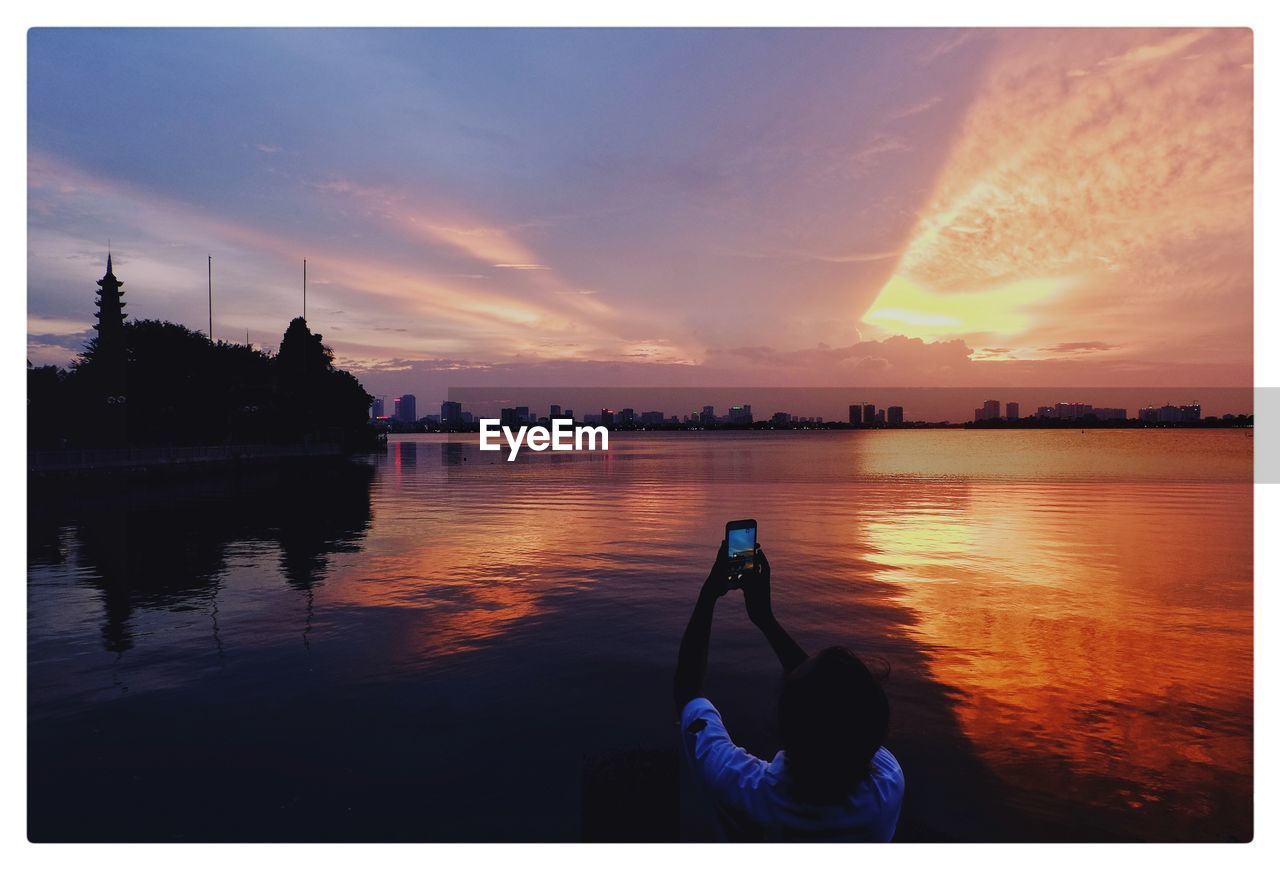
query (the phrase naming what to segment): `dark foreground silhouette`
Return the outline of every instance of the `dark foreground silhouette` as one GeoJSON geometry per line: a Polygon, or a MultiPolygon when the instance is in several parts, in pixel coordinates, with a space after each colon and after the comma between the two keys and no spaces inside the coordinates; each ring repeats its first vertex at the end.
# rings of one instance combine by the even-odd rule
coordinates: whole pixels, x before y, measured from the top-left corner
{"type": "Polygon", "coordinates": [[[828,647],[810,658],[773,615],[770,590],[771,568],[763,550],[757,546],[754,567],[740,578],[749,619],[764,634],[786,674],[777,707],[778,731],[782,749],[771,763],[752,755],[732,741],[718,711],[703,694],[712,617],[716,601],[728,593],[732,583],[725,545],[722,541],[681,643],[674,684],[674,700],[681,711],[682,751],[693,778],[715,810],[720,830],[731,839],[887,841],[893,838],[902,804],[904,779],[896,758],[882,746],[888,730],[889,704],[878,677],[856,655],[842,647],[828,647]]]}

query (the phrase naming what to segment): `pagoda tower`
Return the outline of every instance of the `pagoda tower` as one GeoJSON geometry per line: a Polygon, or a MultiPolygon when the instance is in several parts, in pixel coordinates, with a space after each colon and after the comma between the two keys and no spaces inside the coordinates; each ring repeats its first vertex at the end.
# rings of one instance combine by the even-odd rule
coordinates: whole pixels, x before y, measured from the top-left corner
{"type": "Polygon", "coordinates": [[[125,316],[124,309],[126,304],[123,300],[122,282],[117,279],[113,272],[111,254],[108,253],[105,276],[96,282],[99,288],[95,305],[99,308],[97,315],[98,348],[115,347],[121,342],[125,316]]]}

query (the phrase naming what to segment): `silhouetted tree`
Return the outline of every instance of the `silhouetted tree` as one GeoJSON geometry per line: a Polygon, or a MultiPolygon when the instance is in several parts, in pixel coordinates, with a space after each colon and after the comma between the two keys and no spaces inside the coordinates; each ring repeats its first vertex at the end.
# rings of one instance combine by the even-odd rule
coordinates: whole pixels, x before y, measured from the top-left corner
{"type": "Polygon", "coordinates": [[[336,430],[348,437],[367,427],[369,408],[373,399],[350,373],[334,368],[332,350],[323,343],[321,334],[311,332],[304,319],[299,317],[292,320],[282,339],[279,351],[274,361],[277,375],[277,384],[287,428],[296,437],[336,430]]]}
{"type": "Polygon", "coordinates": [[[28,449],[50,449],[62,446],[63,434],[70,421],[68,390],[65,383],[68,374],[53,365],[36,367],[28,363],[27,383],[28,449]]]}
{"type": "Polygon", "coordinates": [[[29,417],[34,447],[54,447],[66,441],[75,446],[114,444],[151,445],[189,445],[235,443],[295,443],[308,440],[338,441],[356,447],[371,436],[367,414],[372,399],[352,375],[333,366],[333,353],[300,317],[290,324],[276,357],[245,345],[209,342],[205,336],[178,324],[151,319],[119,323],[115,348],[97,339],[90,341],[68,374],[53,368],[29,370],[29,394],[34,407],[29,417]]]}

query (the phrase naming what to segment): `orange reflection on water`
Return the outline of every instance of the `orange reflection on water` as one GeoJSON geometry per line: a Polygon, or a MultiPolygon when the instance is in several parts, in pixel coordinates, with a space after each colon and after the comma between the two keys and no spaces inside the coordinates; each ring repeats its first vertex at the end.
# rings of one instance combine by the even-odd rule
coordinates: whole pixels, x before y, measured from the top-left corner
{"type": "Polygon", "coordinates": [[[916,615],[911,635],[928,649],[934,677],[958,692],[957,716],[976,749],[1001,777],[1029,791],[1098,795],[1097,781],[1086,786],[1082,776],[1115,781],[1105,800],[1135,811],[1152,802],[1175,801],[1179,813],[1196,816],[1228,811],[1213,796],[1239,794],[1240,778],[1250,778],[1252,733],[1251,488],[1248,484],[1113,484],[955,484],[912,495],[901,486],[873,504],[856,546],[865,550],[877,578],[892,585],[896,600],[916,615]]]}
{"type": "Polygon", "coordinates": [[[343,573],[326,592],[328,604],[407,609],[417,612],[406,634],[397,638],[396,664],[420,666],[467,651],[546,615],[549,597],[570,593],[608,578],[615,559],[635,547],[636,536],[655,538],[646,548],[646,560],[661,559],[673,530],[672,503],[696,510],[704,498],[703,488],[660,480],[628,478],[612,481],[613,458],[606,453],[599,458],[597,483],[582,479],[581,460],[567,465],[562,480],[548,471],[547,457],[539,456],[535,479],[519,478],[526,470],[488,459],[466,443],[468,463],[454,475],[440,465],[439,444],[391,443],[388,458],[390,477],[378,497],[378,538],[368,542],[357,570],[343,573]],[[614,516],[610,522],[580,522],[583,514],[614,516]]]}

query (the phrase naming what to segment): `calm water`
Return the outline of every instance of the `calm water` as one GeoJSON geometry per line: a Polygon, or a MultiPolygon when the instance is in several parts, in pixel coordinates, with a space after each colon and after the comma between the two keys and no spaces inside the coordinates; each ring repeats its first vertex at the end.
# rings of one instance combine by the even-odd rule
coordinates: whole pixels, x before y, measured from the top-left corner
{"type": "MultiPolygon", "coordinates": [[[[583,773],[604,768],[662,783],[633,758],[668,759],[675,740],[669,687],[678,639],[727,519],[754,516],[774,570],[775,611],[808,650],[839,642],[888,661],[894,720],[889,742],[908,776],[900,839],[1249,839],[1252,834],[1252,440],[1239,431],[938,431],[616,435],[607,454],[525,455],[512,464],[475,450],[474,437],[414,436],[392,441],[385,455],[344,467],[112,488],[39,486],[29,517],[30,836],[42,839],[340,839],[451,840],[574,839],[593,835],[582,809],[602,804],[583,773]]],[[[775,752],[769,721],[778,667],[732,593],[717,608],[707,689],[735,735],[760,754],[775,752]]],[[[658,787],[650,830],[656,836],[704,836],[697,811],[658,787]]]]}

